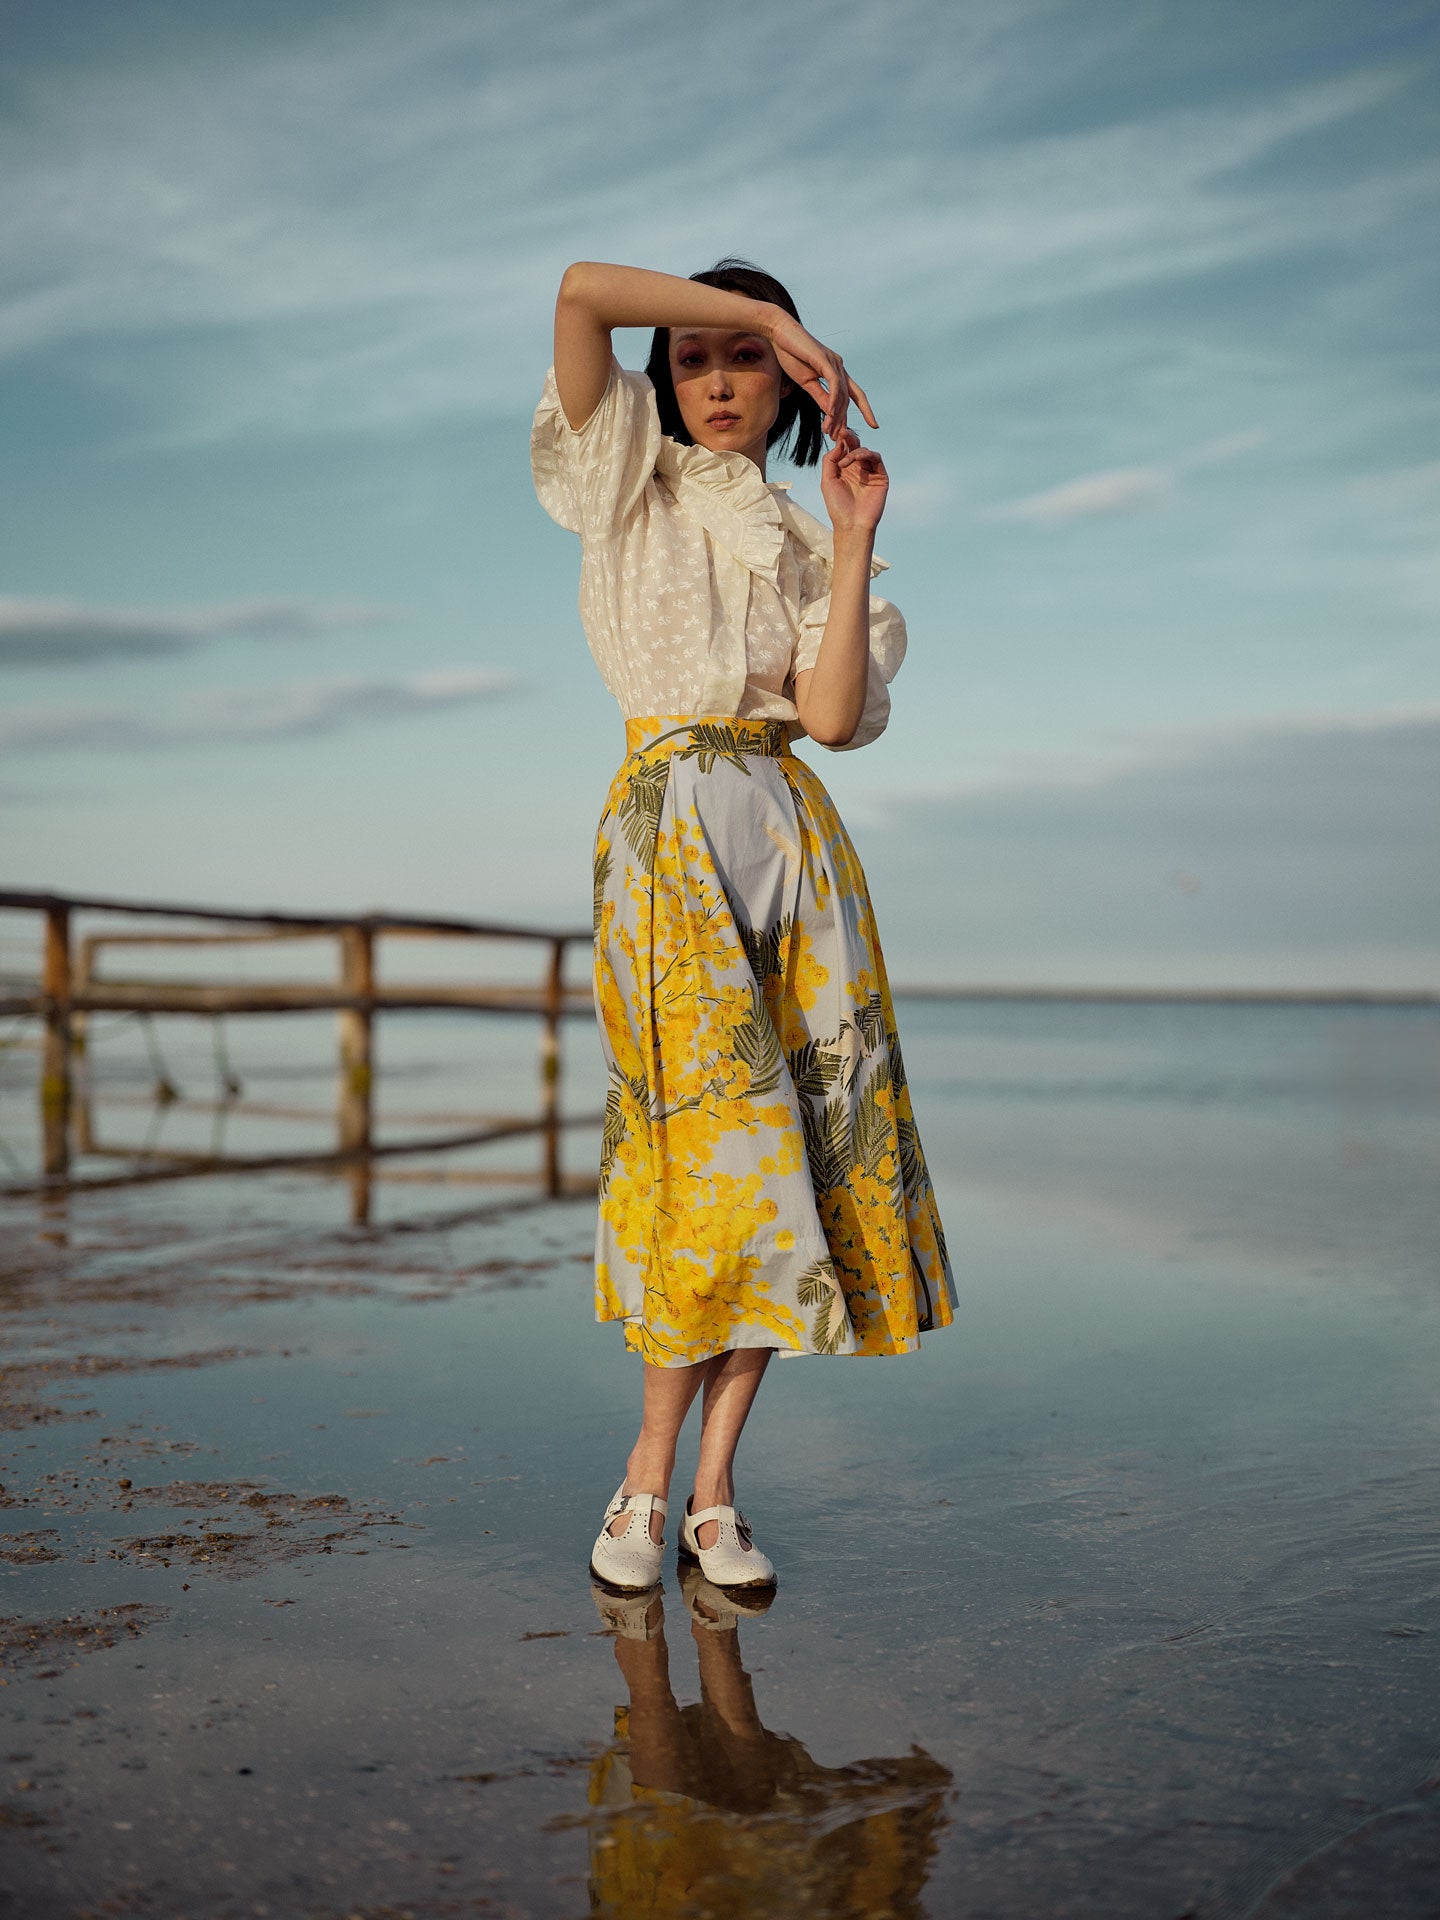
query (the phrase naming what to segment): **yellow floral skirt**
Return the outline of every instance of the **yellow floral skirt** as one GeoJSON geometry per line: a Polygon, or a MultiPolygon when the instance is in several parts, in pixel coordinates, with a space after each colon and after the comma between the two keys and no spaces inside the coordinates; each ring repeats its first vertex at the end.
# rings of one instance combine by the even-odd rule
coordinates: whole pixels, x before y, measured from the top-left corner
{"type": "Polygon", "coordinates": [[[940,1219],[913,1116],[865,874],[831,800],[813,769],[791,753],[784,722],[661,715],[627,721],[628,756],[612,783],[595,843],[595,990],[609,1079],[602,1143],[596,1266],[596,1319],[623,1321],[626,1345],[661,1367],[693,1364],[730,1348],[769,1347],[790,1353],[881,1354],[915,1350],[921,1333],[951,1323],[956,1297],[940,1219]]]}

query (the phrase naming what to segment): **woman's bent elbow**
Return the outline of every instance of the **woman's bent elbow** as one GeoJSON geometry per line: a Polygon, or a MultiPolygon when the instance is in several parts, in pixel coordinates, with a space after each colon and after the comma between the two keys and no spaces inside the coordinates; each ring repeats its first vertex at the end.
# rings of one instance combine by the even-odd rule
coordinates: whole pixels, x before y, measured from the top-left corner
{"type": "Polygon", "coordinates": [[[563,273],[559,288],[558,299],[563,305],[584,305],[589,288],[593,263],[587,260],[570,263],[563,273]]]}
{"type": "Polygon", "coordinates": [[[858,722],[847,730],[832,726],[813,726],[806,729],[808,736],[818,744],[831,749],[843,748],[849,745],[858,727],[858,722]]]}

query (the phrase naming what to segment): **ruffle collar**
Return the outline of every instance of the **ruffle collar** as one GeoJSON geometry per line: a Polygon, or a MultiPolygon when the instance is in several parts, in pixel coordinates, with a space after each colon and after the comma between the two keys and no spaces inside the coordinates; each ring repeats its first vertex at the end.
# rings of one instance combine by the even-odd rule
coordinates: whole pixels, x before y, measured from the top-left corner
{"type": "Polygon", "coordinates": [[[751,571],[776,584],[785,531],[780,502],[767,486],[754,462],[739,452],[716,452],[696,445],[683,446],[668,435],[662,435],[654,470],[685,512],[701,524],[718,545],[751,571]]]}
{"type": "MultiPolygon", "coordinates": [[[[830,529],[792,499],[789,482],[766,483],[755,463],[742,453],[713,451],[697,445],[683,446],[668,435],[661,436],[654,470],[686,512],[699,522],[718,545],[751,571],[776,585],[786,531],[829,568],[833,563],[833,539],[830,529]]],[[[888,563],[875,556],[871,564],[871,578],[888,569],[888,563]]]]}

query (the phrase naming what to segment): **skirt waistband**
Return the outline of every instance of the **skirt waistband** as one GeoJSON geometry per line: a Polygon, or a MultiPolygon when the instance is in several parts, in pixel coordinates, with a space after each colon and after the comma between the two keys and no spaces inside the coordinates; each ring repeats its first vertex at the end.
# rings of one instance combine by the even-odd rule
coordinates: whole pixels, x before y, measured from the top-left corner
{"type": "Polygon", "coordinates": [[[730,715],[702,716],[641,716],[625,720],[627,755],[665,755],[677,753],[731,758],[740,754],[788,758],[791,752],[788,725],[784,720],[767,718],[741,718],[730,715]]]}

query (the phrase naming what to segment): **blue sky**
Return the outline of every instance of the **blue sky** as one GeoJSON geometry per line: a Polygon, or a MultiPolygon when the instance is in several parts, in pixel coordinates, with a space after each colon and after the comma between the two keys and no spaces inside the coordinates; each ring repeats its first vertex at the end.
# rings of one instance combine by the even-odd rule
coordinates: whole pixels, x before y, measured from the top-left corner
{"type": "Polygon", "coordinates": [[[1440,975],[1434,823],[1440,806],[1440,452],[1436,333],[1440,18],[1432,4],[986,0],[776,5],[306,5],[61,0],[7,12],[0,106],[0,743],[6,874],[14,883],[301,908],[377,906],[585,921],[591,831],[623,734],[578,633],[576,546],[535,504],[525,454],[558,275],[573,257],[614,258],[686,273],[734,250],[776,270],[870,390],[895,488],[879,542],[912,637],[886,736],[848,755],[810,749],[861,846],[897,978],[1432,986],[1440,975]]]}

